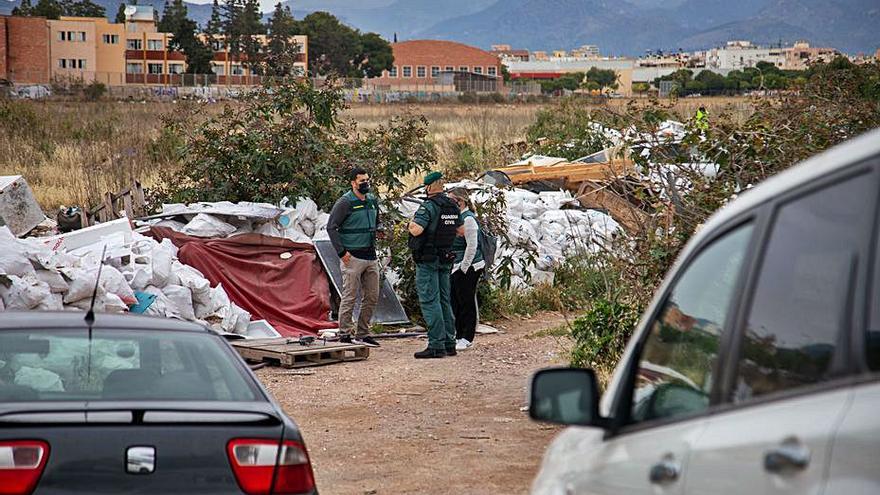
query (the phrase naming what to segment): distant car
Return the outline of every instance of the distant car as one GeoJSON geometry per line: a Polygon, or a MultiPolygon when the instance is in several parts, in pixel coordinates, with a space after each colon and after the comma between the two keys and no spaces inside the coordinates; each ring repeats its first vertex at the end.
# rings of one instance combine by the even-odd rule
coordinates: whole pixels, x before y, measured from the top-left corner
{"type": "Polygon", "coordinates": [[[598,384],[592,370],[563,368],[540,370],[532,379],[530,406],[531,418],[569,425],[550,445],[531,490],[535,494],[805,494],[848,495],[880,493],[880,255],[878,196],[880,189],[880,130],[875,130],[815,157],[760,184],[718,212],[691,239],[640,321],[599,404],[598,384]]]}
{"type": "Polygon", "coordinates": [[[317,494],[310,458],[297,426],[263,388],[242,359],[221,336],[195,324],[140,316],[99,314],[90,333],[80,312],[26,313],[5,312],[0,319],[0,494],[148,493],[153,494],[317,494]]]}

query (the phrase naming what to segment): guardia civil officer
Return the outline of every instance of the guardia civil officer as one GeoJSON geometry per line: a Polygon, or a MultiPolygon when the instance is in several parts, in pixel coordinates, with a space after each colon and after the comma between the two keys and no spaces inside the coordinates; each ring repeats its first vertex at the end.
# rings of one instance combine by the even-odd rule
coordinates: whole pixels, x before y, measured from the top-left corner
{"type": "Polygon", "coordinates": [[[442,173],[434,171],[425,176],[424,181],[428,198],[418,209],[409,225],[410,243],[413,258],[416,264],[416,286],[422,313],[428,327],[428,345],[426,349],[414,354],[414,358],[439,358],[456,355],[456,332],[450,297],[450,275],[455,258],[452,248],[456,235],[464,235],[459,206],[443,193],[442,173]]]}

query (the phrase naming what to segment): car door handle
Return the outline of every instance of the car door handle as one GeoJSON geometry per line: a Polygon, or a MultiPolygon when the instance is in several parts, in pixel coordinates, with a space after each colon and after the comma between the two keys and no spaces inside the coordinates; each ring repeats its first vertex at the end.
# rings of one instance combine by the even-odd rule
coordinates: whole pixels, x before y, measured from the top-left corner
{"type": "Polygon", "coordinates": [[[766,452],[764,456],[764,466],[766,471],[776,473],[804,470],[809,464],[811,455],[810,450],[796,439],[791,438],[785,441],[779,446],[766,452]]]}
{"type": "Polygon", "coordinates": [[[654,484],[668,484],[677,480],[680,474],[680,464],[671,457],[666,457],[658,463],[651,467],[649,475],[650,482],[654,484]]]}

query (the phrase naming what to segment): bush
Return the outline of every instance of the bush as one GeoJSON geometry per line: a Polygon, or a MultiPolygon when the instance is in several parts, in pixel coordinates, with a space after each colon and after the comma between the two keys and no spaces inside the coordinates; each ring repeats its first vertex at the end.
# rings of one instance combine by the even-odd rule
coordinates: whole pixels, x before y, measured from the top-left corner
{"type": "Polygon", "coordinates": [[[340,114],[344,101],[341,93],[332,82],[316,90],[309,81],[285,80],[279,84],[249,92],[238,103],[226,105],[221,113],[199,120],[194,116],[179,122],[168,118],[159,147],[166,143],[182,143],[177,150],[181,165],[165,178],[163,194],[166,200],[175,202],[214,201],[251,201],[276,203],[283,197],[311,197],[323,210],[329,210],[337,198],[349,188],[348,171],[354,166],[362,166],[371,172],[374,187],[383,191],[382,200],[396,200],[404,186],[400,179],[411,173],[427,170],[434,162],[433,148],[427,140],[427,121],[422,117],[394,117],[389,123],[367,130],[359,129],[355,123],[341,120],[340,114]]]}
{"type": "Polygon", "coordinates": [[[527,137],[530,142],[543,141],[534,149],[535,153],[574,160],[609,147],[611,143],[603,134],[595,129],[592,125],[596,120],[593,113],[575,98],[565,98],[556,105],[542,110],[538,113],[536,122],[527,131],[527,137]]]}
{"type": "Polygon", "coordinates": [[[575,366],[595,368],[603,374],[610,372],[616,364],[638,321],[639,315],[639,310],[633,306],[616,301],[601,298],[593,301],[587,313],[573,322],[571,332],[575,342],[571,355],[571,364],[575,366]]]}
{"type": "Polygon", "coordinates": [[[83,93],[86,99],[90,101],[97,101],[103,97],[107,90],[106,86],[102,83],[94,81],[83,88],[83,93]]]}

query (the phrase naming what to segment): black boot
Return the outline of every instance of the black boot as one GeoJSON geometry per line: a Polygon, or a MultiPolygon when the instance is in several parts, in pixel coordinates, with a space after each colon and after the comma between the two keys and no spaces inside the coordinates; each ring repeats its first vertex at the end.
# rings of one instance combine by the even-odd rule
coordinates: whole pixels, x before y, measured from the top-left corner
{"type": "Polygon", "coordinates": [[[429,347],[422,351],[414,353],[414,358],[419,359],[442,358],[446,356],[446,352],[442,349],[434,349],[429,347]]]}
{"type": "Polygon", "coordinates": [[[454,344],[453,346],[448,346],[445,348],[445,352],[447,356],[455,356],[457,355],[457,351],[454,344]]]}

